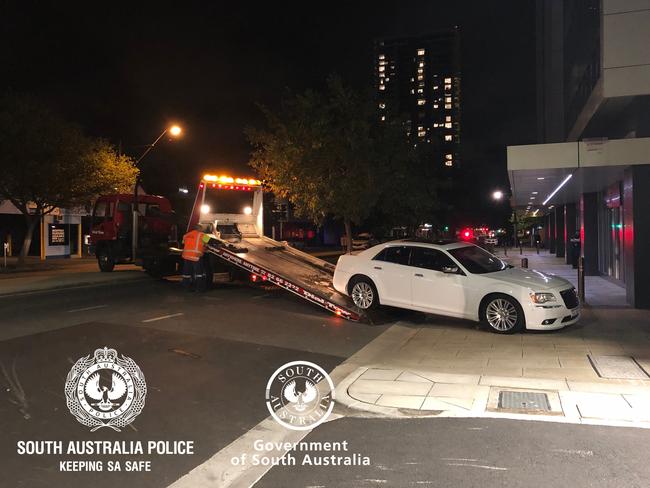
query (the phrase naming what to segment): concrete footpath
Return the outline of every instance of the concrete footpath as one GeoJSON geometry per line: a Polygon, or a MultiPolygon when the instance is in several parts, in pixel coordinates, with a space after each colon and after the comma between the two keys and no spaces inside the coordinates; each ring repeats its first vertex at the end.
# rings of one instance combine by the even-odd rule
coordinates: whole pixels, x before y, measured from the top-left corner
{"type": "Polygon", "coordinates": [[[27,263],[25,270],[21,269],[0,273],[0,297],[59,289],[119,283],[150,279],[140,268],[132,265],[118,265],[112,273],[101,273],[94,258],[77,259],[55,260],[55,263],[43,262],[40,267],[35,263],[27,263]]]}
{"type": "MultiPolygon", "coordinates": [[[[619,286],[601,277],[592,277],[591,286],[587,286],[586,305],[579,323],[565,329],[549,332],[528,332],[512,335],[496,335],[472,322],[434,316],[423,316],[421,321],[400,321],[340,366],[348,373],[346,379],[337,385],[337,401],[350,408],[388,417],[406,417],[428,415],[442,416],[519,418],[567,422],[650,427],[650,311],[633,309],[623,302],[619,286]]],[[[575,272],[555,257],[542,254],[529,257],[530,267],[545,270],[554,269],[554,273],[571,278],[575,272]]],[[[515,265],[520,257],[517,253],[511,261],[515,265]]]]}

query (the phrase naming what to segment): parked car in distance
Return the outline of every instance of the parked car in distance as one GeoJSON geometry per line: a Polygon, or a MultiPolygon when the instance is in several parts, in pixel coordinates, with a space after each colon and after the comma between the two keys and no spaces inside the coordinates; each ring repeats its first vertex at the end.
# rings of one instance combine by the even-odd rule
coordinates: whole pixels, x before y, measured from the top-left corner
{"type": "Polygon", "coordinates": [[[376,244],[378,242],[374,238],[372,234],[368,233],[360,233],[355,237],[353,237],[352,244],[352,250],[358,250],[367,249],[376,244]]]}
{"type": "Polygon", "coordinates": [[[417,240],[400,240],[380,244],[354,255],[344,255],[339,258],[334,274],[333,283],[335,289],[351,297],[356,306],[365,310],[381,305],[385,305],[483,322],[495,333],[512,333],[523,329],[554,330],[576,323],[580,316],[580,304],[574,286],[565,279],[530,269],[514,268],[480,247],[467,242],[446,240],[431,241],[417,240]]]}

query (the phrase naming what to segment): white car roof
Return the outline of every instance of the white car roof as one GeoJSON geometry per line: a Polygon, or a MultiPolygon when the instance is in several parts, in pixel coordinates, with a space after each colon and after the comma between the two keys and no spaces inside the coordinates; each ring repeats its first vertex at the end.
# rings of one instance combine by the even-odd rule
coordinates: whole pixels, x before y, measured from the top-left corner
{"type": "Polygon", "coordinates": [[[465,241],[446,239],[435,240],[415,239],[402,239],[400,240],[388,241],[372,247],[358,254],[369,254],[377,253],[382,249],[387,247],[402,246],[406,245],[411,246],[425,247],[435,249],[448,251],[449,250],[464,247],[476,246],[475,244],[465,241]]]}

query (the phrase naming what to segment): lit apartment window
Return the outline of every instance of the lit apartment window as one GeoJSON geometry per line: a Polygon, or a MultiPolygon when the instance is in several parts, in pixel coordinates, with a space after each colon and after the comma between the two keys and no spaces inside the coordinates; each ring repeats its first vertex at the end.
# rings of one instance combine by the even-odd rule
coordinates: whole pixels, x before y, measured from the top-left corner
{"type": "Polygon", "coordinates": [[[386,104],[382,102],[383,103],[379,103],[379,108],[381,109],[385,109],[386,105],[386,104]]]}
{"type": "Polygon", "coordinates": [[[436,128],[440,125],[437,123],[433,123],[433,127],[436,128]]]}
{"type": "Polygon", "coordinates": [[[453,165],[453,161],[445,161],[445,166],[452,167],[453,165]]]}
{"type": "Polygon", "coordinates": [[[417,54],[420,56],[426,55],[425,54],[425,49],[420,48],[420,49],[417,50],[417,54]]]}
{"type": "Polygon", "coordinates": [[[452,97],[448,96],[446,97],[445,98],[445,103],[452,103],[452,97]]]}
{"type": "Polygon", "coordinates": [[[445,104],[445,109],[447,110],[451,110],[452,106],[451,104],[445,104]]]}
{"type": "Polygon", "coordinates": [[[451,122],[452,119],[451,116],[446,116],[445,119],[446,122],[451,122]]]}
{"type": "Polygon", "coordinates": [[[381,84],[379,87],[379,90],[384,91],[385,89],[385,85],[381,84]]]}
{"type": "Polygon", "coordinates": [[[382,60],[385,59],[385,55],[383,54],[379,54],[378,58],[380,59],[378,60],[382,60]]]}
{"type": "Polygon", "coordinates": [[[381,117],[381,121],[385,121],[386,120],[386,116],[382,115],[381,117]]]}
{"type": "Polygon", "coordinates": [[[451,78],[447,77],[444,79],[444,83],[447,84],[451,84],[452,81],[451,78]]]}
{"type": "Polygon", "coordinates": [[[436,109],[440,108],[439,107],[439,105],[437,104],[433,104],[433,108],[436,109]]]}
{"type": "Polygon", "coordinates": [[[417,91],[418,94],[422,94],[424,93],[424,89],[422,88],[418,88],[417,91]]]}
{"type": "Polygon", "coordinates": [[[412,77],[410,80],[412,82],[416,81],[414,80],[416,79],[412,77]]]}
{"type": "Polygon", "coordinates": [[[422,74],[424,73],[424,69],[422,68],[418,68],[417,71],[418,74],[422,74]]]}
{"type": "Polygon", "coordinates": [[[418,99],[417,104],[420,105],[425,105],[426,101],[425,99],[418,99]]]}
{"type": "Polygon", "coordinates": [[[418,131],[418,137],[425,137],[426,135],[426,131],[418,131]]]}
{"type": "Polygon", "coordinates": [[[445,135],[444,138],[445,141],[451,141],[453,140],[453,136],[451,135],[445,135]]]}
{"type": "Polygon", "coordinates": [[[453,155],[449,153],[448,153],[446,154],[445,155],[445,159],[448,160],[453,160],[453,155]]]}
{"type": "Polygon", "coordinates": [[[379,66],[378,68],[379,72],[384,72],[385,70],[385,66],[379,66]]]}
{"type": "Polygon", "coordinates": [[[445,84],[444,87],[445,91],[450,91],[451,89],[451,85],[449,84],[445,84]]]}
{"type": "Polygon", "coordinates": [[[421,81],[424,80],[424,76],[422,75],[418,75],[417,79],[419,80],[417,81],[421,81]]]}
{"type": "Polygon", "coordinates": [[[438,90],[439,88],[439,86],[438,85],[434,85],[433,88],[434,90],[438,90]]]}
{"type": "Polygon", "coordinates": [[[385,78],[385,73],[379,73],[379,77],[381,78],[385,78]]]}
{"type": "Polygon", "coordinates": [[[448,122],[444,124],[444,127],[447,128],[452,128],[452,123],[448,122]]]}
{"type": "Polygon", "coordinates": [[[415,94],[415,89],[411,89],[411,94],[415,94]]]}
{"type": "Polygon", "coordinates": [[[419,63],[419,67],[422,68],[423,68],[425,63],[422,61],[420,62],[419,63]]]}

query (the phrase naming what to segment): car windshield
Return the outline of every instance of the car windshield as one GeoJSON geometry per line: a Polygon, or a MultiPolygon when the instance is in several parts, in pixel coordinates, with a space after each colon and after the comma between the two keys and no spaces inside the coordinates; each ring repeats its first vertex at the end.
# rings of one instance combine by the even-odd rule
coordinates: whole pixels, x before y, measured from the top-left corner
{"type": "Polygon", "coordinates": [[[482,274],[500,271],[506,269],[507,264],[483,249],[477,246],[466,246],[461,248],[450,249],[448,252],[466,268],[471,274],[482,274]]]}

